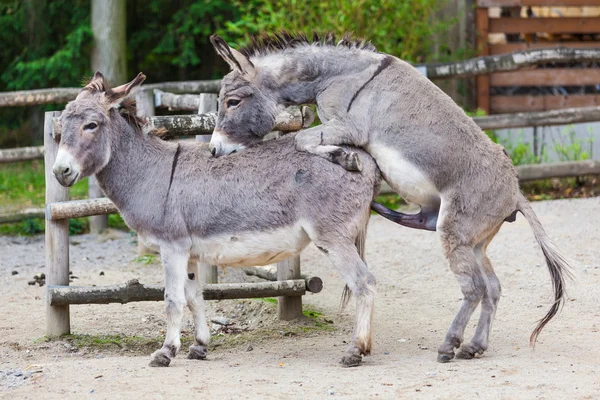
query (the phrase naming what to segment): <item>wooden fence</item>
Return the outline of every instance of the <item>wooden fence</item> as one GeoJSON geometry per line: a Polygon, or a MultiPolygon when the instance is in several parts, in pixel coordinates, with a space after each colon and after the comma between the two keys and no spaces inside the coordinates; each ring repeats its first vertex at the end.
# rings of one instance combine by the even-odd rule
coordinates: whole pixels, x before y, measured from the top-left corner
{"type": "MultiPolygon", "coordinates": [[[[476,0],[476,11],[477,46],[480,56],[498,56],[525,50],[551,53],[556,51],[557,46],[563,48],[563,52],[577,51],[582,48],[599,51],[600,47],[600,8],[600,0],[476,0]]],[[[561,63],[550,68],[538,68],[519,72],[509,71],[498,72],[477,77],[477,105],[489,114],[536,111],[600,105],[600,95],[596,92],[567,92],[566,87],[596,86],[600,84],[600,67],[584,62],[600,60],[597,56],[592,60],[588,58],[573,62],[565,63],[566,59],[548,59],[538,64],[554,62],[561,63]],[[560,87],[563,94],[550,94],[550,87],[560,87]],[[525,88],[513,94],[508,94],[515,88],[525,88]],[[526,89],[536,86],[536,90],[526,89]]]]}

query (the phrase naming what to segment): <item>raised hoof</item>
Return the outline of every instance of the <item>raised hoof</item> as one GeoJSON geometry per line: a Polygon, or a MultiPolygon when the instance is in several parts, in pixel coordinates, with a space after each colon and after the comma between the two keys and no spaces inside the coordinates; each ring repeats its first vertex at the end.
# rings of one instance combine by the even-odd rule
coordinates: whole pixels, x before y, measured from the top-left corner
{"type": "Polygon", "coordinates": [[[454,357],[455,356],[454,353],[439,353],[437,359],[438,362],[442,363],[446,363],[451,361],[454,357]]]}
{"type": "Polygon", "coordinates": [[[362,163],[357,153],[353,152],[352,152],[350,153],[349,153],[347,158],[345,167],[348,171],[352,171],[361,172],[362,170],[362,163]]]}
{"type": "Polygon", "coordinates": [[[159,353],[155,355],[154,355],[150,363],[149,364],[150,367],[168,367],[170,364],[171,360],[168,356],[163,353],[159,353]]]}
{"type": "Polygon", "coordinates": [[[202,360],[206,359],[207,355],[207,351],[206,347],[198,345],[192,345],[194,346],[190,346],[188,355],[187,356],[188,359],[202,360]]]}
{"type": "Polygon", "coordinates": [[[341,363],[343,367],[356,367],[360,365],[362,361],[362,356],[357,354],[349,354],[344,356],[340,362],[340,365],[341,363]]]}

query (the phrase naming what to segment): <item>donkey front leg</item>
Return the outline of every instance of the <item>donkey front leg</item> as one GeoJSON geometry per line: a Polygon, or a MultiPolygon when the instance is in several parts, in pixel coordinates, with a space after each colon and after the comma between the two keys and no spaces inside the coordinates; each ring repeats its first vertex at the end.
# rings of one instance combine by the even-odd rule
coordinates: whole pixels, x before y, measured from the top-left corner
{"type": "Polygon", "coordinates": [[[198,288],[202,289],[205,273],[205,264],[193,259],[188,260],[188,274],[185,285],[185,296],[188,307],[193,315],[195,328],[194,344],[190,346],[187,358],[202,360],[206,358],[208,350],[208,346],[210,338],[210,331],[206,322],[205,306],[202,294],[197,298],[197,292],[198,288]]]}
{"type": "Polygon", "coordinates": [[[178,252],[172,249],[161,247],[160,251],[165,273],[165,300],[167,319],[167,331],[165,340],[161,349],[154,352],[151,356],[151,361],[149,365],[153,367],[167,367],[175,356],[181,345],[180,338],[181,326],[185,302],[185,287],[187,275],[187,271],[189,255],[183,252],[178,252]]]}
{"type": "Polygon", "coordinates": [[[337,120],[331,120],[326,123],[315,127],[304,130],[298,133],[295,138],[296,149],[299,151],[305,151],[317,155],[340,165],[349,171],[362,171],[362,165],[357,153],[345,150],[338,146],[344,144],[360,146],[356,141],[350,129],[337,120]]]}

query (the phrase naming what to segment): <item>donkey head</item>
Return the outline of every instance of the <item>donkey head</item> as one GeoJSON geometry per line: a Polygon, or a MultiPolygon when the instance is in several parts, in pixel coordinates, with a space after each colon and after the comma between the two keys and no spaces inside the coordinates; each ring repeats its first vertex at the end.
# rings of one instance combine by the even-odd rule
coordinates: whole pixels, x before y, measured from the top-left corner
{"type": "Polygon", "coordinates": [[[261,77],[258,70],[247,56],[230,47],[220,36],[212,35],[210,39],[216,51],[232,68],[231,72],[222,79],[219,97],[219,111],[215,129],[210,144],[212,154],[216,157],[229,154],[253,145],[262,141],[262,137],[273,129],[278,108],[276,99],[272,96],[270,92],[259,86],[261,77]]]}
{"type": "Polygon", "coordinates": [[[81,179],[96,173],[103,169],[109,163],[111,151],[111,133],[121,121],[116,121],[120,118],[118,109],[134,87],[138,86],[145,80],[145,76],[141,73],[131,82],[112,89],[108,88],[105,80],[101,72],[96,72],[93,78],[83,89],[76,99],[68,103],[60,118],[61,138],[58,152],[53,168],[53,174],[62,186],[69,187],[81,179]]]}

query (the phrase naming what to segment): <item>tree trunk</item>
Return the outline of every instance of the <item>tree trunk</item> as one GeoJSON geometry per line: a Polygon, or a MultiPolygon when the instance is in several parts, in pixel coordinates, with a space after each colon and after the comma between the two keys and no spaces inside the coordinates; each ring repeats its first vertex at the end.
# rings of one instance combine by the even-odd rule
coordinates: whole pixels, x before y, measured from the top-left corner
{"type": "MultiPolygon", "coordinates": [[[[91,66],[94,71],[100,71],[105,77],[111,87],[125,83],[127,79],[126,62],[126,2],[122,0],[91,0],[91,22],[94,39],[94,45],[91,58],[91,66]]],[[[90,217],[90,229],[92,233],[99,233],[108,227],[108,217],[106,215],[90,217]]],[[[88,178],[89,186],[89,198],[103,197],[103,193],[97,184],[94,176],[88,178]]]]}

